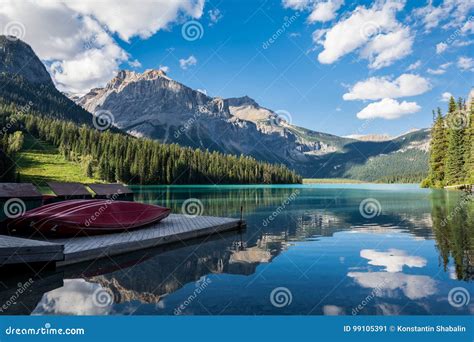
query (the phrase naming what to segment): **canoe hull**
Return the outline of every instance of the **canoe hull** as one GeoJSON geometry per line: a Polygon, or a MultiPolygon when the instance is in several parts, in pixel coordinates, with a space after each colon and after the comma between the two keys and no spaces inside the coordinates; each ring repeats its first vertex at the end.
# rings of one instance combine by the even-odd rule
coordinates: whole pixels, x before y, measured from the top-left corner
{"type": "Polygon", "coordinates": [[[27,212],[22,217],[10,220],[7,224],[8,233],[13,234],[26,235],[37,234],[46,236],[65,237],[106,234],[124,232],[135,230],[160,221],[170,215],[170,209],[158,206],[126,201],[94,200],[70,200],[46,205],[27,212]]]}

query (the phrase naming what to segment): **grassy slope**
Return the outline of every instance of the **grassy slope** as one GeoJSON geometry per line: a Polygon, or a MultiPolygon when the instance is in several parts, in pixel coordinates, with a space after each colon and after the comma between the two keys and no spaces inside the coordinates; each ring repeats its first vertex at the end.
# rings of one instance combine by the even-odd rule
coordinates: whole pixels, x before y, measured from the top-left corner
{"type": "Polygon", "coordinates": [[[38,140],[33,137],[28,135],[25,139],[22,151],[18,154],[17,161],[21,182],[30,182],[40,186],[44,186],[49,181],[77,182],[86,183],[95,183],[100,182],[96,179],[90,178],[85,176],[80,164],[68,161],[59,153],[58,149],[51,145],[38,140]]]}

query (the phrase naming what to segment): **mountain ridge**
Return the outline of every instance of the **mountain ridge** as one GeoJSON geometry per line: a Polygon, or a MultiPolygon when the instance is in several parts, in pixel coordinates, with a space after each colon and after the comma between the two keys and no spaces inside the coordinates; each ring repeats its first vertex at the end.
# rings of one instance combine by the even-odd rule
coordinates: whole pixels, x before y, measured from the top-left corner
{"type": "MultiPolygon", "coordinates": [[[[228,98],[212,97],[172,79],[161,70],[149,69],[142,73],[124,70],[120,71],[104,87],[92,89],[82,97],[70,94],[71,100],[56,89],[46,68],[28,45],[20,41],[12,41],[0,35],[0,57],[9,63],[0,70],[0,76],[8,86],[0,90],[0,97],[7,103],[23,106],[33,101],[31,110],[59,119],[92,126],[94,114],[100,111],[109,111],[114,117],[114,131],[122,131],[137,137],[147,137],[165,143],[174,143],[185,146],[236,155],[248,155],[258,160],[285,165],[305,176],[313,178],[357,177],[371,160],[388,155],[397,159],[399,165],[411,165],[414,158],[424,161],[430,130],[420,130],[388,141],[361,141],[316,131],[293,125],[288,113],[260,106],[257,101],[248,96],[228,98]],[[24,61],[30,61],[31,70],[23,65],[24,61]],[[408,150],[410,155],[404,155],[408,150]]],[[[410,179],[423,177],[427,170],[427,165],[422,166],[409,174],[410,179]]],[[[384,175],[392,172],[391,167],[385,167],[384,175]]]]}
{"type": "Polygon", "coordinates": [[[114,115],[117,127],[135,136],[147,137],[165,142],[235,154],[250,155],[258,159],[275,163],[281,163],[291,167],[307,177],[346,177],[352,165],[360,166],[371,158],[384,154],[417,150],[422,154],[426,154],[426,147],[429,140],[429,131],[423,129],[400,136],[383,139],[369,139],[365,141],[351,137],[342,137],[292,125],[290,114],[280,111],[275,111],[259,105],[257,101],[247,95],[228,98],[212,97],[172,79],[160,70],[147,70],[142,73],[122,70],[102,88],[93,89],[75,102],[92,113],[102,110],[110,111],[114,115]],[[408,136],[407,141],[411,141],[413,136],[417,136],[420,140],[418,144],[407,143],[399,137],[408,136]]]}

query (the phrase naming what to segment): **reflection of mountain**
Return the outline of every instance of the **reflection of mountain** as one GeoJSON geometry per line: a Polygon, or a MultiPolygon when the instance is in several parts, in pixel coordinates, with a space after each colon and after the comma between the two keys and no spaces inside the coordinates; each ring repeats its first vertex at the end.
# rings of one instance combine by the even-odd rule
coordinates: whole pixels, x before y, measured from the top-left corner
{"type": "Polygon", "coordinates": [[[466,195],[459,197],[457,193],[441,192],[435,192],[432,197],[432,209],[433,229],[436,240],[436,245],[439,251],[441,260],[446,272],[450,259],[454,262],[456,277],[460,280],[474,280],[474,202],[471,196],[466,195]]]}

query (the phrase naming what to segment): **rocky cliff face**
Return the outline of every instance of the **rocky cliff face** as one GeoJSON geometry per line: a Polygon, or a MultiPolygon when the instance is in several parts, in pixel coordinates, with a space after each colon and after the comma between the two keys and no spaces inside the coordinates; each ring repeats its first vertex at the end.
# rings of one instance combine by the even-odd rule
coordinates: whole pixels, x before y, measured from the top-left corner
{"type": "Polygon", "coordinates": [[[11,36],[0,35],[0,75],[21,76],[24,80],[34,84],[42,84],[53,85],[51,78],[45,67],[28,44],[11,36]]]}
{"type": "Polygon", "coordinates": [[[135,136],[154,138],[166,143],[173,143],[228,153],[251,155],[259,159],[291,165],[309,162],[306,152],[321,150],[321,143],[305,140],[293,133],[289,124],[278,119],[278,115],[267,109],[259,107],[255,101],[247,97],[236,99],[224,99],[216,97],[210,97],[200,91],[194,90],[168,77],[162,70],[148,70],[141,74],[129,71],[121,71],[104,88],[92,89],[89,93],[78,99],[77,103],[90,112],[95,113],[105,110],[112,113],[116,126],[135,136]]]}
{"type": "MultiPolygon", "coordinates": [[[[148,70],[143,73],[137,73],[129,71],[121,71],[104,88],[94,89],[75,101],[92,114],[105,110],[112,113],[117,127],[135,136],[154,138],[166,143],[173,143],[228,153],[251,155],[261,160],[286,164],[295,167],[312,162],[312,157],[337,151],[340,145],[312,137],[291,124],[282,116],[268,109],[261,107],[252,99],[248,97],[226,99],[210,97],[200,91],[194,90],[168,77],[162,70],[148,70]]],[[[321,138],[333,136],[312,132],[321,136],[321,138]]]]}
{"type": "MultiPolygon", "coordinates": [[[[190,88],[172,79],[161,70],[148,70],[143,73],[121,71],[104,88],[94,89],[75,101],[89,112],[109,111],[113,116],[117,127],[137,137],[147,137],[167,143],[177,143],[181,145],[218,151],[226,153],[251,155],[257,159],[275,163],[283,163],[308,177],[344,177],[349,169],[355,165],[363,165],[369,158],[381,154],[394,153],[407,148],[418,149],[417,144],[410,139],[391,138],[362,141],[348,137],[341,137],[314,131],[293,125],[289,113],[277,111],[262,107],[254,100],[248,96],[225,99],[208,96],[201,92],[190,88]]],[[[420,153],[426,153],[425,146],[430,132],[424,132],[414,140],[420,139],[420,153]]]]}

